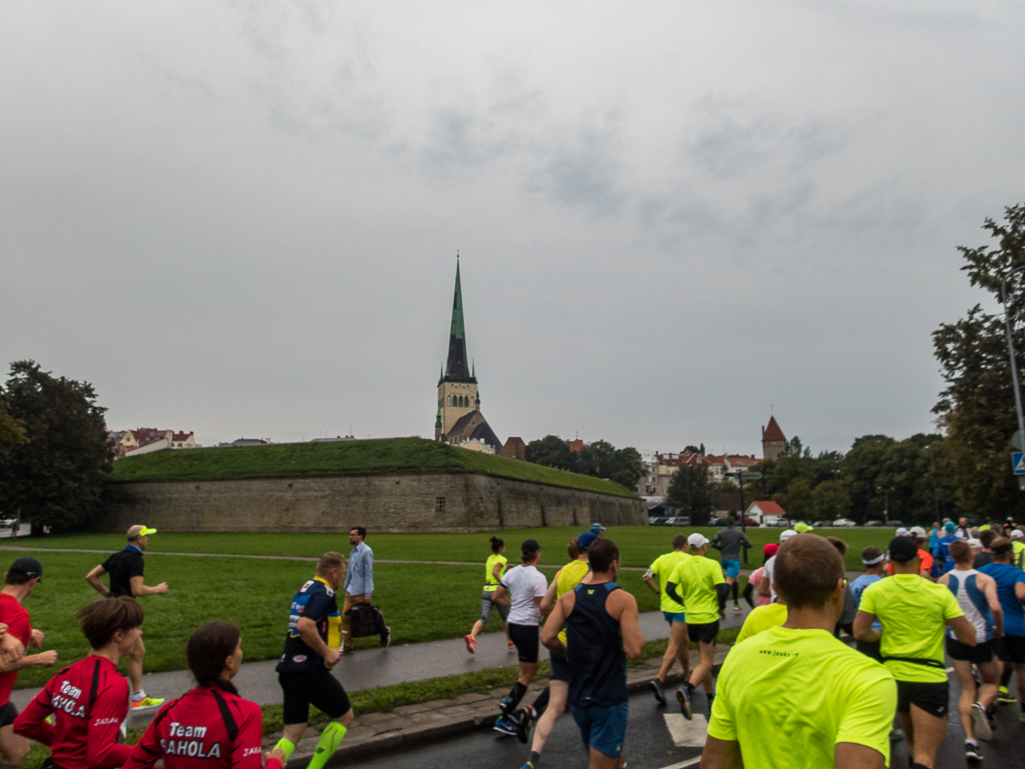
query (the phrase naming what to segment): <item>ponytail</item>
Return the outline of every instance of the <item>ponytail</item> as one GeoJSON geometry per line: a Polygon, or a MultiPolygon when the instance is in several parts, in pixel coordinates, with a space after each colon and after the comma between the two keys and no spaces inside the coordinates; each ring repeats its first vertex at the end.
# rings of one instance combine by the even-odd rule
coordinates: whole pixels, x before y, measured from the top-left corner
{"type": "Polygon", "coordinates": [[[222,679],[221,675],[225,668],[225,660],[234,653],[240,640],[240,630],[235,624],[223,621],[212,621],[198,628],[188,639],[186,651],[188,664],[198,684],[203,687],[215,686],[227,692],[237,695],[237,689],[230,681],[222,679]]]}
{"type": "Polygon", "coordinates": [[[493,536],[490,539],[492,552],[495,554],[499,553],[499,552],[504,545],[504,541],[503,539],[493,536]]]}

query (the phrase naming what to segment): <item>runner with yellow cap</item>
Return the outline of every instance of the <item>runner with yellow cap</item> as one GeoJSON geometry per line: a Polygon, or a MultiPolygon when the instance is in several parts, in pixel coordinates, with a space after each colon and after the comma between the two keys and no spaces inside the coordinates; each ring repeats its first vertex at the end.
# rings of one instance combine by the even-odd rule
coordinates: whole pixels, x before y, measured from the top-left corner
{"type": "MultiPolygon", "coordinates": [[[[158,530],[141,525],[132,525],[127,532],[127,544],[124,549],[112,555],[102,564],[95,567],[86,575],[86,581],[102,595],[110,597],[131,596],[136,598],[169,592],[167,584],[163,582],[153,587],[145,586],[143,577],[144,567],[143,558],[149,536],[158,530]],[[100,578],[105,574],[109,574],[109,590],[103,583],[100,578]]],[[[132,709],[137,710],[159,706],[164,703],[165,699],[148,697],[142,686],[142,662],[145,652],[141,636],[131,654],[128,666],[128,674],[132,689],[132,709]]]]}

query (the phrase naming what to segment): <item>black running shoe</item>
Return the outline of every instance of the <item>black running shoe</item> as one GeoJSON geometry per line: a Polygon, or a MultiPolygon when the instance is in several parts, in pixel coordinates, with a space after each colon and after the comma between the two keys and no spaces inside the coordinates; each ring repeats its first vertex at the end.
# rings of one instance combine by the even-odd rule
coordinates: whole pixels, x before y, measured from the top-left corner
{"type": "Polygon", "coordinates": [[[978,745],[971,743],[973,742],[965,741],[965,756],[967,761],[974,762],[982,761],[983,757],[979,748],[978,745]]]}
{"type": "Polygon", "coordinates": [[[516,737],[521,743],[526,744],[528,739],[531,721],[531,710],[525,707],[521,707],[515,713],[513,717],[516,725],[516,737]]]}
{"type": "Polygon", "coordinates": [[[667,700],[665,695],[664,686],[660,680],[656,678],[649,681],[649,686],[659,704],[664,706],[667,705],[667,700]]]}

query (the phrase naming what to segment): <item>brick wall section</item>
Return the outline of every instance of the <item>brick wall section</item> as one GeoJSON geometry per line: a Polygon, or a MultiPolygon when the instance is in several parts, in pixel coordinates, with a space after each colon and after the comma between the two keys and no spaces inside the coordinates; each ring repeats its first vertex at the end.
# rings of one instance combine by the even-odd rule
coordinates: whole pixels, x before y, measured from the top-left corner
{"type": "Polygon", "coordinates": [[[222,481],[113,483],[108,486],[110,504],[96,526],[98,530],[121,530],[140,521],[163,531],[329,532],[346,531],[359,524],[380,532],[438,531],[465,531],[542,526],[586,526],[597,520],[609,525],[646,525],[647,517],[642,500],[474,474],[438,474],[434,475],[385,475],[354,477],[234,480],[222,481]]]}

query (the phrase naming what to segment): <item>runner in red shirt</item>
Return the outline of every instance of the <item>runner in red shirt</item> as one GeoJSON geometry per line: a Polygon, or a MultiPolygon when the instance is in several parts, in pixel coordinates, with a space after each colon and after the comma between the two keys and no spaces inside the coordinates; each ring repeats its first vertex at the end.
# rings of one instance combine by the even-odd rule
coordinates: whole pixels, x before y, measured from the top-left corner
{"type": "MultiPolygon", "coordinates": [[[[261,769],[262,713],[258,705],[239,696],[231,680],[239,672],[242,656],[240,629],[232,623],[216,621],[202,626],[193,633],[187,644],[187,659],[198,685],[187,693],[163,706],[134,749],[124,769],[150,769],[162,758],[165,769],[261,769]]],[[[284,751],[278,747],[267,756],[266,769],[281,769],[284,751]]]]}
{"type": "MultiPolygon", "coordinates": [[[[908,534],[915,542],[918,547],[918,556],[921,560],[920,576],[935,582],[931,575],[934,559],[922,546],[928,538],[924,528],[916,526],[910,529],[908,534]]],[[[888,574],[892,576],[895,573],[893,564],[889,563],[886,570],[888,574]]]]}
{"type": "Polygon", "coordinates": [[[57,651],[48,651],[26,656],[23,651],[31,645],[38,648],[45,637],[42,631],[32,629],[29,612],[22,606],[22,602],[32,593],[37,583],[41,582],[42,566],[38,560],[30,557],[16,559],[4,577],[4,586],[0,594],[0,623],[7,625],[7,635],[3,641],[5,659],[0,671],[0,764],[18,766],[27,755],[30,748],[29,741],[15,734],[12,726],[18,714],[17,708],[8,700],[20,670],[36,665],[52,666],[57,660],[57,651]]]}
{"type": "Polygon", "coordinates": [[[121,726],[129,712],[129,682],[116,671],[120,659],[131,654],[142,635],[143,609],[132,597],[120,597],[98,601],[76,612],[81,621],[81,629],[91,645],[90,655],[62,670],[51,679],[14,722],[14,733],[50,746],[52,763],[59,769],[108,769],[121,766],[127,761],[132,749],[117,742],[121,726]],[[53,714],[54,724],[46,721],[53,714]]]}

